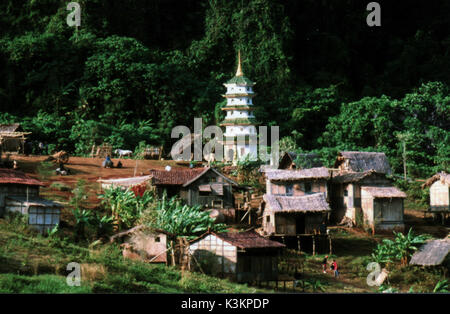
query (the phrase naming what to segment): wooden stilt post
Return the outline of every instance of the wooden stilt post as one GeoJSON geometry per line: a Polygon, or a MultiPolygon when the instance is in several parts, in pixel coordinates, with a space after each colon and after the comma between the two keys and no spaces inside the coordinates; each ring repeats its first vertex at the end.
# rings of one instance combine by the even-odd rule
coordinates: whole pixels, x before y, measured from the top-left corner
{"type": "Polygon", "coordinates": [[[332,242],[331,235],[328,235],[329,241],[329,255],[332,255],[332,242]]]}
{"type": "Polygon", "coordinates": [[[297,236],[298,251],[301,252],[301,247],[300,238],[301,237],[297,236]]]}
{"type": "Polygon", "coordinates": [[[312,235],[313,245],[313,256],[315,256],[316,250],[315,235],[312,235]]]}

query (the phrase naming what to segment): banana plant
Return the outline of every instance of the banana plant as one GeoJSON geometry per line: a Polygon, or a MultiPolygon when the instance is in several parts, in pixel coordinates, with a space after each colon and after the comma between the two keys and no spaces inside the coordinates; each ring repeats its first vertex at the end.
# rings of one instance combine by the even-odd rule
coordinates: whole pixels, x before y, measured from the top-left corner
{"type": "Polygon", "coordinates": [[[446,293],[450,292],[449,289],[450,288],[449,285],[448,280],[442,280],[438,282],[433,290],[434,293],[446,293]]]}
{"type": "Polygon", "coordinates": [[[226,229],[225,225],[221,224],[215,224],[214,219],[210,217],[208,212],[202,210],[200,206],[189,206],[185,204],[184,205],[174,197],[169,199],[164,195],[161,201],[158,201],[156,210],[157,214],[153,227],[162,229],[177,235],[191,237],[200,233],[205,232],[209,229],[220,232],[226,229]]]}
{"type": "Polygon", "coordinates": [[[74,216],[76,222],[75,227],[76,225],[76,234],[78,239],[81,238],[85,238],[85,229],[86,225],[88,225],[90,220],[92,216],[91,212],[86,210],[74,209],[72,212],[74,216]]]}
{"type": "Polygon", "coordinates": [[[100,238],[112,234],[113,228],[114,217],[105,215],[106,216],[102,216],[98,214],[92,216],[90,221],[90,225],[95,228],[97,238],[100,238]]]}

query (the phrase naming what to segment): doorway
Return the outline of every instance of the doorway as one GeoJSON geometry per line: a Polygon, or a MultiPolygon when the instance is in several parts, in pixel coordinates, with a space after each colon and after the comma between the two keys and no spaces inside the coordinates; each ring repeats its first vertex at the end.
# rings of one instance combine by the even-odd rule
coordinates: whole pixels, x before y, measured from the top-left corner
{"type": "Polygon", "coordinates": [[[301,214],[296,216],[296,234],[305,234],[305,215],[301,214]]]}

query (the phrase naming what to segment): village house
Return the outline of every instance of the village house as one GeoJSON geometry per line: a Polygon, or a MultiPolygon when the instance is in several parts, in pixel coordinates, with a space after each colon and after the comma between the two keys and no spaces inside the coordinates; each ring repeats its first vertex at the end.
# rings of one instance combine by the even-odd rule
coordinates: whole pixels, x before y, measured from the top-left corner
{"type": "Polygon", "coordinates": [[[110,242],[116,242],[120,243],[124,257],[132,259],[139,260],[151,263],[163,263],[167,264],[167,242],[168,233],[164,231],[152,229],[142,225],[139,225],[128,230],[118,233],[110,238],[110,242]]]}
{"type": "Polygon", "coordinates": [[[151,169],[149,175],[128,178],[100,179],[98,181],[104,189],[111,187],[131,188],[136,185],[147,184],[149,188],[154,188],[160,198],[165,192],[168,197],[178,196],[190,206],[199,205],[205,208],[218,210],[224,217],[234,217],[234,205],[233,187],[239,186],[236,182],[228,178],[214,168],[208,167],[200,167],[198,168],[169,168],[165,170],[157,170],[151,169]]]}
{"type": "Polygon", "coordinates": [[[432,177],[427,180],[422,186],[422,188],[430,187],[430,204],[429,211],[435,214],[442,214],[442,221],[444,224],[446,216],[450,213],[450,174],[443,172],[441,172],[436,174],[432,177]]]}
{"type": "Polygon", "coordinates": [[[169,171],[163,170],[150,170],[150,184],[155,187],[158,194],[161,195],[165,190],[168,196],[179,195],[189,206],[200,205],[206,208],[223,209],[234,208],[233,191],[233,187],[238,185],[236,182],[228,178],[212,167],[186,169],[180,168],[178,169],[174,168],[169,171]]]}
{"type": "Polygon", "coordinates": [[[404,231],[404,226],[403,218],[404,210],[403,200],[407,195],[395,187],[394,187],[391,180],[385,176],[391,173],[390,165],[384,153],[364,152],[340,152],[335,163],[335,168],[332,172],[330,188],[330,201],[332,209],[331,221],[338,223],[345,223],[370,229],[373,233],[380,232],[404,231]]]}
{"type": "Polygon", "coordinates": [[[9,169],[0,169],[0,218],[10,213],[17,212],[28,216],[28,223],[37,229],[42,233],[52,228],[57,224],[59,224],[62,205],[52,201],[43,199],[39,197],[39,187],[45,185],[40,181],[35,179],[22,172],[9,169]]]}
{"type": "Polygon", "coordinates": [[[290,246],[294,246],[298,248],[312,247],[313,254],[316,250],[316,242],[323,247],[322,237],[316,237],[316,235],[321,233],[326,237],[326,230],[319,231],[329,221],[330,208],[327,201],[328,197],[328,180],[330,176],[328,169],[324,167],[295,170],[270,170],[266,172],[266,193],[263,197],[262,227],[260,231],[261,235],[274,238],[277,238],[290,246]]]}
{"type": "Polygon", "coordinates": [[[278,258],[280,251],[285,245],[265,238],[252,231],[247,232],[230,233],[220,233],[208,232],[191,242],[189,247],[190,261],[190,269],[196,269],[200,268],[205,272],[216,276],[225,277],[240,282],[258,282],[272,280],[276,280],[278,276],[278,258]]]}
{"type": "Polygon", "coordinates": [[[334,167],[341,172],[361,172],[368,171],[372,170],[378,173],[382,173],[390,175],[391,173],[389,162],[385,154],[381,152],[370,152],[348,151],[342,151],[338,153],[338,155],[334,167]]]}
{"type": "Polygon", "coordinates": [[[373,233],[391,233],[392,231],[403,232],[405,228],[404,221],[404,198],[406,198],[406,194],[395,187],[377,187],[361,186],[361,193],[362,224],[362,226],[371,229],[373,233]]]}
{"type": "Polygon", "coordinates": [[[370,171],[358,172],[347,172],[343,173],[337,172],[333,172],[330,187],[330,202],[333,209],[331,220],[334,222],[341,222],[345,217],[351,220],[356,225],[361,213],[361,211],[356,210],[361,208],[361,186],[391,186],[392,184],[391,180],[387,179],[384,174],[369,170],[370,171]]]}
{"type": "Polygon", "coordinates": [[[302,169],[322,167],[323,165],[319,155],[314,153],[300,153],[300,154],[293,152],[285,152],[282,156],[279,163],[278,169],[291,169],[289,170],[298,169],[302,169]]]}

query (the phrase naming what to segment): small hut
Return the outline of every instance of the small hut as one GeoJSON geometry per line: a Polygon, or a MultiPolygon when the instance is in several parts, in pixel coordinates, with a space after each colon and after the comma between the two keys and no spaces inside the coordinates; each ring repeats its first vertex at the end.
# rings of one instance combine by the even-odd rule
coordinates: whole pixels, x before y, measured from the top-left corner
{"type": "Polygon", "coordinates": [[[323,163],[319,155],[314,153],[301,153],[299,154],[295,152],[285,152],[282,156],[279,163],[278,169],[302,169],[322,167],[323,163]]]}
{"type": "Polygon", "coordinates": [[[24,145],[25,145],[26,135],[32,134],[29,132],[24,132],[22,128],[18,122],[13,124],[0,124],[0,145],[1,147],[0,152],[7,153],[18,153],[26,151],[24,145]]]}
{"type": "Polygon", "coordinates": [[[404,206],[403,202],[406,197],[406,194],[395,187],[373,187],[363,186],[361,189],[361,206],[363,218],[363,226],[371,229],[373,233],[392,233],[392,231],[403,232],[404,230],[404,206]]]}
{"type": "Polygon", "coordinates": [[[119,233],[110,238],[110,242],[120,242],[123,250],[123,256],[129,258],[152,263],[167,263],[167,238],[168,234],[165,231],[153,229],[140,225],[119,233]]]}
{"type": "Polygon", "coordinates": [[[379,173],[391,174],[389,162],[385,154],[381,152],[370,152],[348,151],[342,151],[338,153],[338,155],[334,167],[338,169],[342,172],[363,172],[367,171],[372,170],[379,173]]]}
{"type": "Polygon", "coordinates": [[[443,216],[443,221],[445,220],[445,216],[450,212],[450,174],[445,172],[441,172],[428,179],[422,186],[422,188],[430,187],[430,204],[429,211],[433,213],[441,213],[443,216]]]}
{"type": "Polygon", "coordinates": [[[265,238],[252,231],[247,232],[231,233],[220,233],[208,232],[196,239],[190,242],[189,249],[191,268],[195,269],[200,267],[205,272],[222,277],[227,277],[238,282],[246,282],[276,280],[278,276],[278,258],[280,251],[285,245],[265,238]]]}
{"type": "Polygon", "coordinates": [[[62,205],[52,201],[43,199],[39,197],[39,188],[44,185],[42,182],[31,177],[23,172],[9,169],[0,169],[0,217],[11,212],[16,212],[28,215],[28,223],[43,233],[48,229],[52,228],[59,223],[60,212],[62,205]]]}
{"type": "Polygon", "coordinates": [[[448,267],[450,264],[449,254],[450,250],[450,238],[448,237],[444,239],[431,240],[426,243],[419,248],[413,255],[410,261],[410,265],[431,266],[438,266],[444,264],[448,267]]]}

